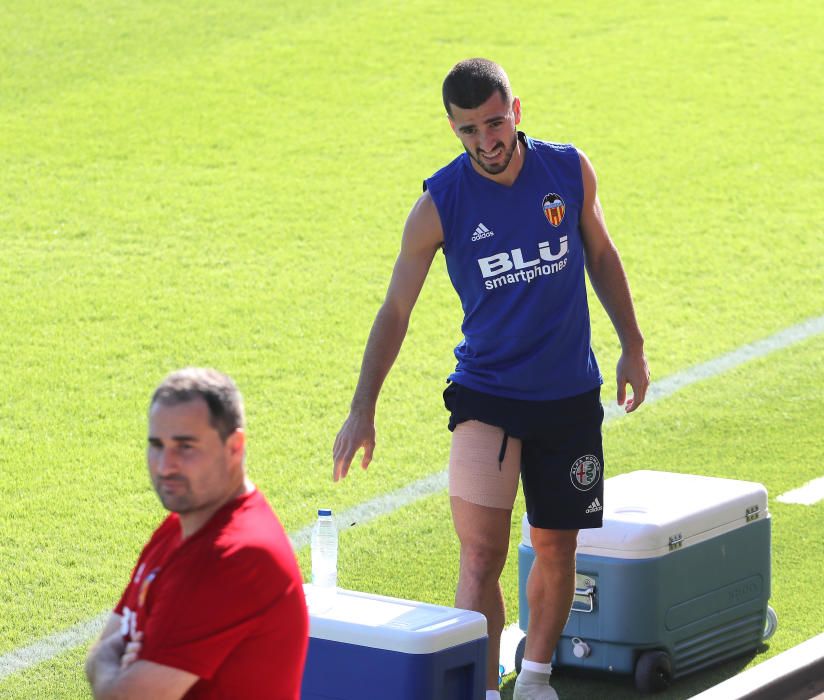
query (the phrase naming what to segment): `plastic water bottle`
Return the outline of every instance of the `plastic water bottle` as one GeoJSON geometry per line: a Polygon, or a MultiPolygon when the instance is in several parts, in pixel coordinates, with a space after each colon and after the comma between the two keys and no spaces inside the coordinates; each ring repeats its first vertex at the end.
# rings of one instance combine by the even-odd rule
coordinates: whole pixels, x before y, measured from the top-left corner
{"type": "Polygon", "coordinates": [[[311,543],[312,577],[312,593],[310,601],[310,612],[321,612],[332,607],[335,603],[337,588],[337,570],[338,536],[337,529],[330,509],[319,509],[317,520],[312,532],[311,543]]]}

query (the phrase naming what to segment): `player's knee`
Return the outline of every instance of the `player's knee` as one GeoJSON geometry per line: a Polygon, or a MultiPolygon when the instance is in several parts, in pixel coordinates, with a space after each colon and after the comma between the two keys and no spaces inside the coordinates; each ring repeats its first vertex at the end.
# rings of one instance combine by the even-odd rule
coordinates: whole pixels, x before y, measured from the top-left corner
{"type": "Polygon", "coordinates": [[[504,567],[507,556],[507,548],[488,543],[475,541],[470,543],[462,543],[460,560],[462,573],[470,575],[477,579],[498,578],[504,567]]]}
{"type": "Polygon", "coordinates": [[[577,531],[533,530],[531,541],[537,560],[548,565],[565,564],[575,560],[577,545],[577,531]]]}

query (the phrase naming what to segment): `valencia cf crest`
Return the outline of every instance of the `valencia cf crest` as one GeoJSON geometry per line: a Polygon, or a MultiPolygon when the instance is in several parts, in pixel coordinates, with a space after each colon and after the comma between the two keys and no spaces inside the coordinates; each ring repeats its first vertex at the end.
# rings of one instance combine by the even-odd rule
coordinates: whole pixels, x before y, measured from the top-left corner
{"type": "Polygon", "coordinates": [[[557,193],[548,193],[543,199],[542,206],[544,214],[548,222],[554,227],[558,227],[563,220],[565,212],[565,205],[563,200],[557,193]]]}

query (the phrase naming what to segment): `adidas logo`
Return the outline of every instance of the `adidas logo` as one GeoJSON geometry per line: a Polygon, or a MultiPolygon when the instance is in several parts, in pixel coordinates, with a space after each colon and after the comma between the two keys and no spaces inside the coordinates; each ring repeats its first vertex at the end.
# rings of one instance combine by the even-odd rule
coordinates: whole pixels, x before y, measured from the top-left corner
{"type": "Polygon", "coordinates": [[[493,236],[494,236],[494,232],[488,229],[483,223],[479,223],[474,232],[471,239],[473,242],[476,241],[493,236]]]}
{"type": "Polygon", "coordinates": [[[603,509],[602,505],[597,497],[589,506],[584,513],[589,514],[597,512],[604,510],[603,509]]]}

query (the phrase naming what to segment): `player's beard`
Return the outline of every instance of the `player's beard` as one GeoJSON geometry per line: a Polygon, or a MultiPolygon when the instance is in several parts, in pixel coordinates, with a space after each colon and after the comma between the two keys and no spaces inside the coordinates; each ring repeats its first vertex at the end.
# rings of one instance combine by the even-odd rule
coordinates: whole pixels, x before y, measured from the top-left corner
{"type": "Polygon", "coordinates": [[[227,470],[226,460],[217,455],[211,464],[200,464],[199,475],[194,475],[190,478],[180,473],[164,476],[156,476],[153,484],[160,501],[167,510],[183,515],[210,508],[224,496],[224,476],[227,470]]]}
{"type": "Polygon", "coordinates": [[[186,513],[194,509],[196,505],[192,492],[189,480],[182,476],[177,475],[169,477],[158,477],[154,484],[155,490],[161,502],[166,509],[172,512],[181,513],[186,513]],[[173,487],[169,489],[164,488],[167,484],[173,487]]]}
{"type": "Polygon", "coordinates": [[[498,142],[492,150],[493,151],[500,146],[504,148],[503,160],[499,163],[491,164],[484,160],[479,149],[473,154],[469,149],[465,147],[467,154],[486,172],[493,175],[500,174],[506,170],[514,154],[515,149],[517,146],[517,130],[513,130],[512,140],[508,148],[502,141],[498,142]]]}

